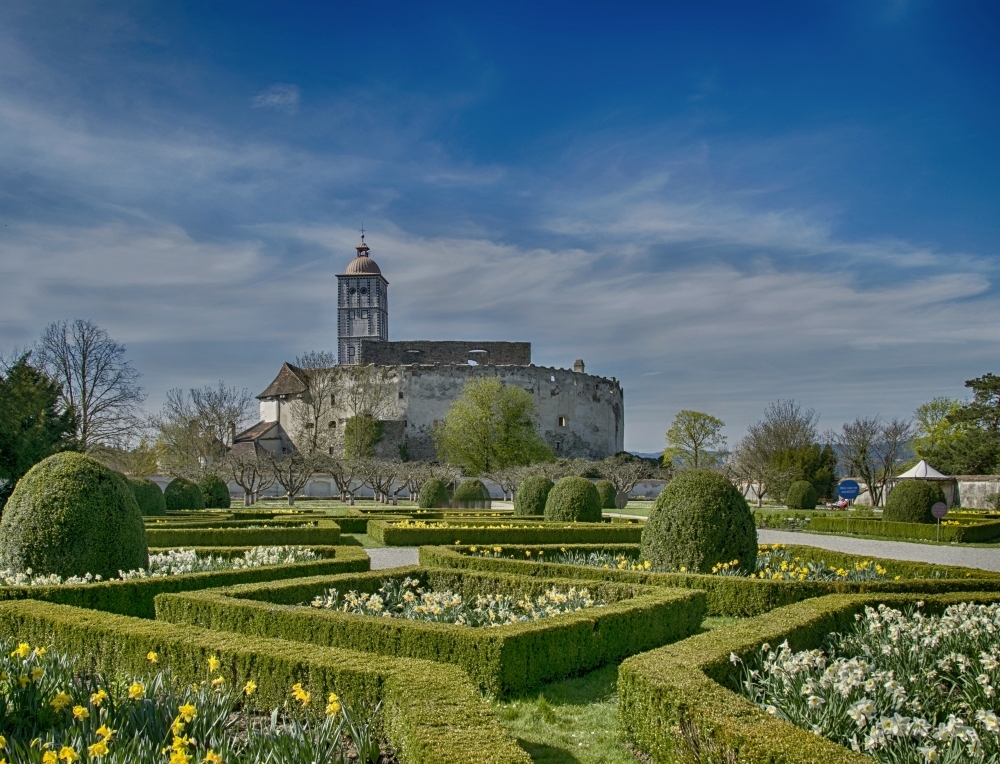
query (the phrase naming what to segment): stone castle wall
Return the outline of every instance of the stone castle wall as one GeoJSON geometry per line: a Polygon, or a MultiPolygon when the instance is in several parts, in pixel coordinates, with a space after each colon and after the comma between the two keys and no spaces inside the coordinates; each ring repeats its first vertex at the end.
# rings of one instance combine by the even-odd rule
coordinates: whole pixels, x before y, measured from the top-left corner
{"type": "Polygon", "coordinates": [[[459,398],[466,383],[474,378],[497,377],[503,384],[520,386],[533,396],[542,436],[559,457],[600,459],[624,450],[624,406],[622,389],[618,381],[564,369],[530,366],[473,366],[455,365],[417,365],[400,368],[400,396],[397,410],[392,418],[404,420],[407,450],[411,459],[430,460],[436,459],[432,433],[444,419],[453,402],[459,398]]]}
{"type": "Polygon", "coordinates": [[[500,365],[517,365],[528,366],[531,362],[531,344],[526,342],[473,342],[451,341],[395,341],[391,342],[368,338],[360,340],[360,363],[364,365],[373,364],[383,366],[422,364],[467,364],[472,361],[481,366],[500,365]]]}

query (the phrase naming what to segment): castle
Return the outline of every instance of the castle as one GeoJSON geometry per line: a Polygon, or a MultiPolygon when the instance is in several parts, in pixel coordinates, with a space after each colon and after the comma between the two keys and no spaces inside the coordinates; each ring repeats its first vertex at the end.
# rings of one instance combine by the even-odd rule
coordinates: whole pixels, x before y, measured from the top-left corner
{"type": "MultiPolygon", "coordinates": [[[[540,433],[558,457],[600,459],[624,450],[624,394],[619,381],[587,374],[581,359],[570,369],[533,366],[530,345],[524,342],[388,341],[388,282],[371,256],[363,234],[356,256],[338,277],[338,371],[347,371],[349,367],[372,365],[391,394],[386,396],[382,413],[382,437],[376,453],[389,458],[434,461],[436,457],[432,435],[469,380],[487,376],[527,390],[534,398],[540,433]]],[[[301,422],[316,387],[310,377],[318,372],[285,363],[272,383],[258,396],[262,421],[237,436],[234,441],[279,454],[292,451],[298,438],[312,436],[311,428],[323,428],[331,455],[342,455],[343,430],[353,413],[347,396],[329,393],[320,422],[301,422]]]]}

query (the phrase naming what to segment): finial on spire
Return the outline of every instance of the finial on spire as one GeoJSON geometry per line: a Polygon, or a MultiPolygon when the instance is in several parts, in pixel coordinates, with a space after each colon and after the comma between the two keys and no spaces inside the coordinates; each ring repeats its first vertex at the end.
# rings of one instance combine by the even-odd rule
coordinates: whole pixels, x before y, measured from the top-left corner
{"type": "Polygon", "coordinates": [[[361,240],[359,245],[357,245],[356,249],[358,253],[358,257],[367,257],[370,250],[364,239],[365,235],[364,227],[362,221],[361,232],[361,240]]]}

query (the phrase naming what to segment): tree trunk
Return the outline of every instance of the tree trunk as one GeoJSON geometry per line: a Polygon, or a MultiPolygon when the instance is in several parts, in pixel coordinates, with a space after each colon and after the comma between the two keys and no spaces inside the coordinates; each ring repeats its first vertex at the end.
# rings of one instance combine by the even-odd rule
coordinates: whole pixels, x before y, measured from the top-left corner
{"type": "Polygon", "coordinates": [[[295,496],[293,493],[289,492],[287,496],[287,503],[289,507],[294,506],[295,502],[295,496]]]}
{"type": "Polygon", "coordinates": [[[244,506],[250,506],[252,502],[251,501],[251,497],[249,493],[250,492],[244,491],[244,495],[243,500],[244,506]]]}

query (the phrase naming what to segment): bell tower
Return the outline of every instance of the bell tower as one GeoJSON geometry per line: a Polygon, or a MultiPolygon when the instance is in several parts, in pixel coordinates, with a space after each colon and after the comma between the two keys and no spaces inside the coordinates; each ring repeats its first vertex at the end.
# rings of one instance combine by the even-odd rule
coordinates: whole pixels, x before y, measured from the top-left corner
{"type": "Polygon", "coordinates": [[[387,292],[388,282],[382,275],[379,267],[369,255],[370,249],[365,242],[364,230],[362,228],[361,241],[356,247],[357,255],[348,265],[344,273],[338,275],[338,364],[343,365],[357,365],[360,361],[361,339],[388,341],[388,311],[387,292]]]}

